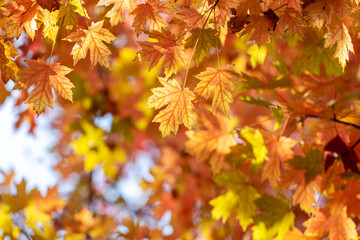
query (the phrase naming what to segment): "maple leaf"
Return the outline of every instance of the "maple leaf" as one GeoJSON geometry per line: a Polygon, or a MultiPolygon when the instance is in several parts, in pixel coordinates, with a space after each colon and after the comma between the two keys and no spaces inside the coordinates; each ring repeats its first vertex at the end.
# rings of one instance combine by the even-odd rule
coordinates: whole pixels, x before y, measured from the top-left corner
{"type": "Polygon", "coordinates": [[[324,35],[325,39],[325,43],[324,46],[327,47],[333,47],[336,43],[336,49],[334,53],[334,58],[338,58],[341,65],[344,70],[346,63],[349,59],[349,52],[354,52],[352,41],[347,28],[344,23],[342,23],[336,22],[338,23],[333,23],[329,28],[327,33],[324,35]]]}
{"type": "Polygon", "coordinates": [[[103,27],[103,20],[95,23],[93,22],[87,30],[83,30],[79,29],[68,36],[64,39],[71,42],[76,42],[72,50],[71,55],[73,55],[74,65],[81,59],[85,58],[88,50],[90,51],[90,60],[93,67],[98,63],[110,69],[109,62],[109,56],[111,52],[108,48],[103,42],[110,43],[117,38],[107,29],[103,27]]]}
{"type": "Polygon", "coordinates": [[[195,28],[190,31],[192,35],[188,38],[186,40],[184,47],[187,48],[195,48],[194,52],[195,51],[194,55],[197,63],[198,64],[203,60],[205,56],[209,56],[209,45],[216,48],[221,48],[220,41],[216,35],[216,30],[211,28],[202,29],[198,28],[195,28]]]}
{"type": "Polygon", "coordinates": [[[240,130],[239,135],[239,136],[246,144],[251,146],[254,158],[251,159],[251,161],[250,172],[253,174],[261,168],[263,164],[264,160],[268,160],[267,155],[268,151],[265,145],[264,146],[264,141],[263,137],[261,133],[258,129],[254,129],[247,126],[240,130]]]}
{"type": "Polygon", "coordinates": [[[47,10],[51,12],[51,11],[55,11],[55,10],[59,9],[60,5],[59,6],[60,0],[54,0],[50,1],[44,0],[36,0],[36,1],[41,7],[42,8],[47,10]]]}
{"type": "Polygon", "coordinates": [[[58,11],[54,11],[50,12],[48,10],[44,9],[43,11],[42,9],[42,21],[44,25],[42,32],[44,38],[47,38],[54,42],[56,41],[56,37],[58,32],[59,26],[57,26],[58,16],[58,11]]]}
{"type": "Polygon", "coordinates": [[[282,199],[278,199],[271,196],[265,193],[261,198],[255,200],[255,205],[259,208],[261,212],[253,217],[254,222],[258,225],[252,228],[253,232],[253,239],[272,239],[277,233],[277,239],[283,239],[286,233],[293,227],[294,223],[295,216],[293,212],[289,208],[287,202],[282,199]]]}
{"type": "Polygon", "coordinates": [[[297,34],[300,36],[304,36],[304,24],[301,20],[302,18],[301,14],[292,8],[287,8],[279,17],[279,18],[275,32],[278,32],[283,33],[287,30],[287,26],[289,28],[292,34],[297,34]]]}
{"type": "Polygon", "coordinates": [[[210,200],[210,205],[214,206],[211,212],[212,216],[216,221],[222,218],[222,222],[225,223],[233,211],[236,210],[236,217],[239,221],[244,232],[247,228],[253,221],[251,217],[256,213],[256,206],[254,201],[260,197],[256,189],[249,184],[246,180],[244,174],[241,172],[236,172],[232,173],[228,172],[223,172],[216,176],[215,180],[219,186],[225,187],[228,191],[226,194],[218,196],[217,198],[210,200]]]}
{"type": "Polygon", "coordinates": [[[355,216],[353,217],[360,215],[360,200],[358,196],[359,196],[360,192],[360,182],[352,179],[350,179],[347,183],[345,189],[337,191],[332,194],[331,195],[331,199],[329,203],[330,211],[334,214],[340,214],[344,208],[345,207],[348,215],[351,216],[355,216]]]}
{"type": "Polygon", "coordinates": [[[341,239],[348,240],[356,239],[358,238],[355,223],[351,219],[347,217],[346,211],[345,207],[340,214],[333,215],[329,213],[329,209],[327,208],[323,209],[317,208],[310,219],[303,224],[307,227],[304,234],[307,237],[317,238],[320,239],[324,237],[326,233],[329,233],[329,240],[336,240],[341,239]]]}
{"type": "Polygon", "coordinates": [[[113,26],[117,25],[119,21],[122,22],[125,20],[125,13],[127,9],[128,13],[133,11],[136,7],[137,6],[136,1],[137,0],[100,0],[97,5],[98,6],[108,6],[114,4],[114,6],[107,12],[105,16],[109,18],[110,18],[110,22],[112,26],[113,26]]]}
{"type": "Polygon", "coordinates": [[[186,134],[189,139],[185,144],[185,150],[192,155],[196,156],[196,160],[203,161],[210,158],[210,163],[214,172],[216,173],[220,171],[224,167],[225,163],[224,161],[226,154],[230,153],[230,147],[236,145],[236,140],[233,134],[229,129],[229,120],[221,114],[217,114],[215,118],[209,111],[205,110],[201,110],[198,114],[198,120],[205,128],[204,130],[194,131],[187,131],[186,134]]]}
{"type": "Polygon", "coordinates": [[[261,7],[260,2],[251,0],[241,0],[241,7],[238,7],[236,10],[236,15],[241,19],[243,19],[247,17],[248,11],[250,14],[251,15],[257,15],[261,13],[262,12],[262,8],[261,7]]]}
{"type": "Polygon", "coordinates": [[[233,100],[232,94],[237,80],[237,76],[233,69],[232,65],[223,65],[220,69],[212,68],[207,68],[206,71],[202,72],[196,76],[200,81],[194,90],[195,93],[200,95],[208,99],[213,92],[214,94],[212,105],[212,112],[215,113],[218,107],[224,114],[226,114],[228,117],[230,109],[229,105],[233,100]]]}
{"type": "Polygon", "coordinates": [[[288,6],[286,7],[288,8],[292,8],[296,10],[296,11],[300,13],[302,12],[302,7],[300,6],[304,3],[303,2],[302,0],[287,0],[283,1],[283,4],[288,6]]]}
{"type": "MultiPolygon", "coordinates": [[[[176,13],[176,20],[178,21],[179,21],[189,27],[192,26],[192,28],[202,28],[204,25],[206,20],[196,9],[192,8],[186,8],[176,13]]],[[[175,18],[174,20],[171,22],[175,21],[175,18]]]]}
{"type": "Polygon", "coordinates": [[[265,162],[264,167],[262,173],[262,180],[268,179],[271,186],[275,188],[276,184],[279,179],[280,175],[280,165],[286,161],[292,158],[294,153],[293,153],[292,149],[297,142],[293,139],[282,136],[283,137],[278,138],[268,133],[264,134],[265,139],[265,143],[269,152],[268,154],[269,160],[265,162]]]}
{"type": "Polygon", "coordinates": [[[320,177],[316,177],[313,181],[307,183],[302,180],[297,186],[293,196],[293,203],[294,205],[299,204],[301,209],[303,210],[310,215],[312,210],[313,210],[313,206],[316,202],[315,195],[316,191],[314,190],[318,189],[318,188],[320,181],[320,177]]]}
{"type": "Polygon", "coordinates": [[[73,29],[73,26],[77,25],[76,13],[77,13],[81,16],[89,19],[89,17],[86,10],[83,6],[83,1],[81,0],[69,0],[71,1],[65,0],[61,0],[60,4],[59,13],[58,12],[59,18],[63,18],[63,23],[66,27],[66,29],[71,30],[73,29]]]}
{"type": "Polygon", "coordinates": [[[178,130],[180,124],[183,123],[190,130],[193,119],[193,107],[192,100],[194,100],[195,96],[193,92],[187,88],[181,88],[179,84],[175,79],[171,80],[167,80],[159,77],[159,81],[165,87],[160,87],[152,89],[153,95],[148,99],[147,107],[154,107],[155,109],[159,109],[167,106],[157,114],[153,120],[153,122],[159,122],[160,126],[159,128],[162,133],[162,136],[165,137],[172,131],[176,134],[178,130]]]}
{"type": "Polygon", "coordinates": [[[19,70],[16,64],[16,63],[11,59],[16,57],[19,53],[18,52],[13,45],[9,42],[5,42],[3,38],[1,36],[0,41],[0,63],[1,77],[5,84],[6,83],[11,79],[15,82],[17,81],[18,77],[17,75],[19,70]]]}
{"type": "Polygon", "coordinates": [[[26,183],[24,179],[23,179],[20,184],[16,184],[16,195],[14,196],[10,194],[3,194],[2,197],[2,202],[10,206],[12,212],[16,212],[20,210],[25,208],[33,199],[37,194],[37,192],[38,192],[36,188],[32,189],[29,193],[27,193],[26,188],[26,183]]]}
{"type": "Polygon", "coordinates": [[[35,36],[35,31],[37,30],[37,26],[35,18],[40,9],[38,4],[32,0],[16,0],[14,1],[10,1],[1,8],[1,14],[7,17],[11,17],[11,20],[5,24],[4,28],[6,32],[6,38],[19,38],[23,29],[23,27],[32,40],[35,36]]]}
{"type": "Polygon", "coordinates": [[[103,168],[105,175],[113,179],[117,176],[118,168],[115,166],[119,163],[123,162],[124,158],[125,158],[124,153],[121,149],[117,148],[111,149],[109,148],[104,140],[104,132],[102,129],[95,127],[89,123],[85,121],[81,123],[84,134],[76,140],[71,142],[71,146],[72,146],[76,154],[80,156],[85,155],[84,168],[87,172],[91,172],[95,167],[101,163],[103,164],[103,168]]]}
{"type": "Polygon", "coordinates": [[[33,85],[35,85],[34,89],[31,92],[26,100],[27,103],[34,103],[34,109],[38,115],[45,110],[46,105],[52,107],[53,103],[52,86],[56,93],[61,96],[65,99],[72,101],[72,93],[71,88],[75,87],[65,76],[73,70],[57,63],[49,65],[42,60],[29,60],[25,62],[29,65],[29,68],[22,69],[19,74],[19,85],[25,89],[29,89],[33,85]]]}
{"type": "Polygon", "coordinates": [[[330,153],[331,154],[327,154],[325,164],[325,170],[327,170],[335,161],[336,156],[341,156],[342,160],[345,170],[349,169],[354,172],[359,173],[358,169],[357,164],[359,160],[356,154],[353,149],[346,144],[342,138],[338,135],[331,140],[327,143],[324,149],[325,151],[329,151],[330,153]],[[335,152],[338,155],[334,155],[335,152]]]}
{"type": "Polygon", "coordinates": [[[142,4],[138,4],[136,8],[130,13],[135,15],[133,26],[137,35],[140,35],[142,31],[146,30],[146,24],[149,20],[149,25],[150,29],[155,30],[160,30],[168,25],[165,19],[160,16],[160,13],[169,14],[172,12],[172,7],[169,2],[165,1],[153,0],[149,0],[142,4]]]}
{"type": "Polygon", "coordinates": [[[274,26],[274,22],[269,18],[266,16],[255,15],[249,17],[249,23],[245,28],[244,33],[245,33],[251,34],[251,40],[254,40],[257,45],[260,46],[265,42],[269,41],[269,32],[273,30],[274,26]]]}
{"type": "Polygon", "coordinates": [[[319,151],[314,149],[310,149],[309,151],[304,157],[296,155],[294,158],[288,161],[288,164],[292,165],[295,169],[301,170],[302,169],[306,170],[305,174],[305,178],[306,182],[307,183],[314,179],[318,174],[322,172],[323,168],[323,155],[324,154],[319,151]]]}
{"type": "Polygon", "coordinates": [[[158,42],[138,42],[142,49],[138,52],[140,55],[142,61],[147,61],[149,64],[149,70],[156,66],[160,59],[164,56],[164,60],[162,64],[166,76],[168,77],[172,74],[177,72],[177,64],[185,65],[185,56],[182,45],[178,44],[174,35],[168,30],[162,29],[161,32],[157,31],[152,31],[148,33],[149,37],[150,38],[158,40],[158,42]]]}
{"type": "Polygon", "coordinates": [[[330,23],[332,14],[329,7],[326,7],[326,0],[318,0],[313,3],[312,3],[305,8],[305,11],[311,20],[309,22],[310,26],[317,27],[319,30],[325,24],[326,24],[330,23]]]}

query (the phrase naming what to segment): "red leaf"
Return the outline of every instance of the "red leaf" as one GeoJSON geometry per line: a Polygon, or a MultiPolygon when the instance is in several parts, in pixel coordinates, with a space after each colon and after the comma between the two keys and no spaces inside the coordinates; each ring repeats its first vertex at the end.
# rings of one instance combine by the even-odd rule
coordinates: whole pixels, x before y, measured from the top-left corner
{"type": "MultiPolygon", "coordinates": [[[[354,172],[359,173],[360,173],[357,167],[357,162],[359,162],[359,160],[356,154],[351,147],[350,148],[338,134],[337,136],[328,142],[324,149],[326,151],[333,152],[331,153],[336,153],[340,156],[341,156],[342,160],[345,170],[349,169],[354,172]]],[[[327,156],[325,162],[325,171],[333,164],[335,160],[335,156],[331,154],[327,154],[327,156]]]]}

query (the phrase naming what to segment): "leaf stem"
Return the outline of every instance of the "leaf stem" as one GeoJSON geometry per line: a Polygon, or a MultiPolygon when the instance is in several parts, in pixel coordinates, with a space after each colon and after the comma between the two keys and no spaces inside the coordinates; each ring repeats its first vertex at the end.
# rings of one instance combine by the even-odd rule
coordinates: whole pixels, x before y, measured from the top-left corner
{"type": "Polygon", "coordinates": [[[188,75],[191,63],[193,57],[199,40],[199,37],[198,37],[195,43],[194,48],[191,54],[188,65],[186,71],[185,77],[182,88],[184,89],[184,87],[185,87],[188,75]]]}
{"type": "MultiPolygon", "coordinates": [[[[191,55],[189,61],[186,72],[185,77],[182,88],[184,88],[186,84],[187,79],[189,70],[190,68],[191,62],[193,58],[194,54],[196,50],[197,45],[200,37],[200,35],[198,36],[196,41],[191,55]]],[[[210,9],[211,10],[207,18],[206,19],[202,28],[202,32],[203,31],[207,23],[207,21],[208,21],[212,11],[213,10],[215,9],[215,3],[214,6],[213,6],[206,11],[207,13],[210,9]]],[[[204,15],[206,14],[205,12],[204,15]]]]}
{"type": "MultiPolygon", "coordinates": [[[[216,42],[216,50],[217,58],[218,68],[220,71],[220,60],[219,55],[218,40],[218,36],[219,34],[217,34],[216,38],[215,36],[216,42]]],[[[217,1],[214,5],[214,22],[215,32],[217,28],[216,21],[216,17],[215,10],[216,4],[220,1],[218,0],[217,1]]],[[[220,29],[219,28],[219,32],[220,34],[220,29]]]]}
{"type": "MultiPolygon", "coordinates": [[[[59,34],[60,29],[62,25],[64,17],[64,15],[63,15],[60,20],[59,27],[56,34],[54,42],[53,42],[49,58],[48,65],[52,64],[51,63],[51,61],[53,54],[57,38],[59,34]]],[[[68,3],[67,1],[65,4],[65,8],[68,3]]]]}
{"type": "Polygon", "coordinates": [[[174,41],[176,42],[181,38],[188,32],[189,32],[196,23],[204,16],[213,8],[211,7],[205,11],[194,23],[190,25],[190,26],[186,31],[179,35],[177,39],[174,41]]]}

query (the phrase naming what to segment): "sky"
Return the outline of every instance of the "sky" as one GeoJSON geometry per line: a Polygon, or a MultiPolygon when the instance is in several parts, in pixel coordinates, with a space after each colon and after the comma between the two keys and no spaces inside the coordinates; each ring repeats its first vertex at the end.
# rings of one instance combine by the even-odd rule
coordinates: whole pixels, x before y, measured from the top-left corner
{"type": "MultiPolygon", "coordinates": [[[[14,128],[17,120],[16,109],[14,106],[15,101],[13,97],[8,97],[4,104],[0,105],[0,169],[8,173],[12,169],[14,169],[16,182],[20,182],[22,178],[26,178],[29,188],[38,187],[41,192],[45,191],[47,187],[53,186],[56,182],[58,178],[51,167],[54,162],[55,158],[49,151],[56,141],[56,135],[55,131],[50,129],[48,119],[46,114],[40,115],[37,120],[37,126],[34,137],[28,133],[30,127],[28,123],[22,124],[19,129],[14,128]]],[[[17,91],[13,91],[13,95],[18,94],[17,91]]]]}

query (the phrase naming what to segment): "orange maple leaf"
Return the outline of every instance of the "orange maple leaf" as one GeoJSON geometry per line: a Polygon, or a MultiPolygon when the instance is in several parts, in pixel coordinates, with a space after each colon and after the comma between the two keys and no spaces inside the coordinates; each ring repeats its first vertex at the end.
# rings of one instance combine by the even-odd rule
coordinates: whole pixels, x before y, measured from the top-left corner
{"type": "Polygon", "coordinates": [[[302,18],[301,14],[292,8],[287,8],[279,17],[279,21],[277,22],[277,26],[275,32],[283,33],[287,30],[287,26],[288,27],[292,34],[297,34],[301,36],[305,35],[304,34],[304,24],[301,20],[302,18]]]}
{"type": "Polygon", "coordinates": [[[217,173],[227,165],[224,160],[226,155],[231,152],[230,147],[235,146],[236,144],[236,140],[233,133],[229,129],[229,119],[220,113],[215,116],[206,110],[199,111],[199,112],[198,120],[201,124],[206,129],[197,131],[187,131],[186,134],[189,139],[185,144],[185,150],[190,154],[195,156],[197,160],[202,161],[210,158],[210,163],[214,173],[217,173]]]}
{"type": "Polygon", "coordinates": [[[329,7],[326,7],[327,1],[325,0],[319,0],[312,3],[305,8],[305,11],[311,20],[309,22],[311,26],[316,27],[320,29],[324,24],[326,24],[330,23],[332,14],[329,7]]]}
{"type": "Polygon", "coordinates": [[[185,56],[183,46],[177,43],[174,35],[168,30],[163,29],[160,31],[153,31],[148,33],[149,37],[150,38],[158,40],[158,42],[138,42],[141,48],[142,48],[139,52],[141,60],[149,62],[149,70],[156,66],[160,59],[164,56],[164,60],[162,64],[166,76],[170,76],[172,73],[176,73],[178,64],[185,65],[185,56]]]}
{"type": "Polygon", "coordinates": [[[194,77],[201,79],[194,90],[194,92],[208,99],[213,92],[214,96],[212,104],[212,112],[215,113],[218,107],[225,115],[229,115],[230,108],[229,105],[233,100],[232,93],[236,83],[237,77],[231,65],[224,65],[219,69],[213,68],[209,68],[194,77]]]}
{"type": "Polygon", "coordinates": [[[288,8],[292,8],[296,10],[296,11],[300,13],[302,12],[302,7],[300,6],[304,3],[303,2],[302,0],[287,0],[283,1],[284,6],[286,4],[288,8]]]}
{"type": "Polygon", "coordinates": [[[25,89],[29,89],[32,85],[36,85],[27,98],[26,103],[34,103],[33,109],[34,108],[38,115],[45,110],[46,105],[52,107],[53,103],[52,86],[56,93],[64,98],[70,100],[72,103],[72,93],[71,88],[75,87],[65,76],[73,70],[69,68],[64,66],[63,66],[58,63],[56,63],[49,65],[42,60],[30,60],[26,61],[30,68],[25,68],[20,71],[19,76],[20,77],[19,82],[20,87],[25,89]]]}
{"type": "Polygon", "coordinates": [[[336,43],[336,49],[334,53],[334,57],[339,59],[340,63],[344,70],[346,63],[346,61],[349,60],[349,52],[353,52],[354,54],[354,50],[351,38],[347,28],[344,23],[337,22],[332,24],[331,25],[328,30],[324,37],[325,37],[325,47],[331,47],[335,45],[336,43]]]}
{"type": "Polygon", "coordinates": [[[180,124],[183,123],[190,130],[193,119],[193,106],[192,101],[195,97],[194,93],[187,88],[181,88],[179,84],[175,79],[171,80],[167,80],[159,77],[159,81],[165,87],[160,87],[152,89],[153,95],[148,99],[147,107],[154,107],[155,109],[159,109],[165,106],[167,107],[162,110],[157,114],[153,120],[153,122],[159,122],[160,126],[159,128],[162,133],[162,136],[165,137],[172,131],[176,134],[178,130],[180,124]]]}
{"type": "Polygon", "coordinates": [[[295,140],[283,136],[279,138],[268,132],[264,132],[265,142],[266,147],[269,151],[268,156],[269,156],[269,160],[265,162],[262,174],[262,180],[268,179],[271,185],[275,188],[280,177],[280,165],[286,161],[292,158],[294,154],[292,149],[297,142],[295,140]]]}
{"type": "Polygon", "coordinates": [[[136,0],[100,0],[97,5],[98,6],[108,6],[114,4],[112,8],[107,12],[105,16],[109,18],[110,18],[110,22],[112,26],[113,26],[117,25],[119,21],[124,22],[125,18],[125,14],[126,10],[130,13],[132,11],[136,8],[137,4],[136,5],[136,0]]]}
{"type": "Polygon", "coordinates": [[[110,31],[103,27],[103,21],[98,22],[93,22],[90,27],[86,30],[79,29],[69,35],[64,39],[71,42],[76,42],[72,50],[71,55],[73,55],[74,65],[81,59],[85,58],[89,49],[90,51],[90,60],[93,67],[97,63],[109,68],[109,56],[111,52],[108,48],[103,42],[110,43],[117,39],[110,31]]]}
{"type": "Polygon", "coordinates": [[[165,1],[153,0],[147,0],[144,4],[140,4],[135,8],[131,14],[135,15],[133,26],[137,35],[140,35],[142,31],[146,30],[146,23],[149,22],[150,29],[155,30],[160,30],[168,25],[165,19],[159,15],[160,13],[169,14],[172,12],[172,7],[169,2],[165,1]]]}
{"type": "Polygon", "coordinates": [[[360,183],[359,181],[355,181],[351,179],[348,182],[345,189],[343,190],[338,191],[334,192],[331,196],[332,198],[330,201],[329,205],[331,208],[331,212],[339,214],[345,206],[346,207],[348,215],[352,216],[356,216],[360,215],[360,200],[358,196],[359,196],[360,192],[360,183]]]}
{"type": "Polygon", "coordinates": [[[312,217],[303,224],[307,227],[304,234],[306,237],[310,237],[318,239],[322,239],[328,231],[329,235],[329,240],[343,240],[358,239],[357,236],[356,228],[355,224],[352,219],[347,216],[345,207],[338,215],[331,215],[328,208],[323,209],[317,208],[312,215],[312,217]]]}
{"type": "Polygon", "coordinates": [[[249,0],[242,0],[241,3],[241,7],[237,8],[236,11],[236,16],[242,19],[247,17],[248,13],[250,13],[250,15],[257,15],[261,13],[262,11],[262,9],[259,1],[249,0]]]}
{"type": "Polygon", "coordinates": [[[273,30],[274,26],[274,22],[269,18],[267,16],[255,15],[249,17],[249,23],[246,27],[244,31],[244,33],[251,33],[251,40],[254,40],[257,45],[260,46],[265,42],[269,41],[269,32],[273,30]]]}
{"type": "Polygon", "coordinates": [[[14,1],[10,1],[1,8],[1,15],[8,17],[10,17],[10,21],[5,24],[4,29],[6,33],[6,38],[19,38],[23,29],[23,27],[32,40],[35,36],[35,32],[37,29],[37,24],[35,20],[36,15],[39,10],[39,5],[32,0],[16,0],[14,1]]]}

